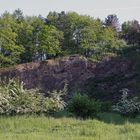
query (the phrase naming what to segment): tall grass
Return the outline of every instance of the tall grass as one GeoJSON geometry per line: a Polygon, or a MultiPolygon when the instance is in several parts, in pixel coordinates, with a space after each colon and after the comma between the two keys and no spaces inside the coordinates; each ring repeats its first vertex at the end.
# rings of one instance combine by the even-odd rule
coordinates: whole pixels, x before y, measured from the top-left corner
{"type": "MultiPolygon", "coordinates": [[[[112,122],[111,124],[111,116],[107,123],[107,115],[110,116],[109,114],[101,114],[101,116],[106,116],[106,119],[102,121],[102,118],[100,118],[100,121],[95,119],[93,120],[89,119],[87,120],[83,120],[71,118],[64,118],[56,119],[56,118],[40,116],[41,117],[33,116],[26,116],[6,117],[0,117],[0,140],[140,140],[140,123],[138,122],[129,122],[129,121],[122,118],[121,123],[116,124],[112,122]]],[[[119,119],[118,116],[113,115],[113,119],[115,117],[119,119]]],[[[138,121],[140,118],[137,118],[138,121]]]]}

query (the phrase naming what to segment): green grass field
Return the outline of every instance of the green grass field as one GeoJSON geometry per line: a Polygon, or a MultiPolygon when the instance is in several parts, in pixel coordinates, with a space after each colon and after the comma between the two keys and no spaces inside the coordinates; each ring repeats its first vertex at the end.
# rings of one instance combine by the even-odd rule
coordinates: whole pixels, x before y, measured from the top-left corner
{"type": "Polygon", "coordinates": [[[41,116],[40,117],[34,116],[26,116],[6,117],[0,117],[0,140],[140,140],[140,116],[135,119],[129,119],[123,118],[117,114],[113,114],[101,113],[99,119],[100,120],[94,119],[83,120],[71,118],[56,118],[41,116]]]}

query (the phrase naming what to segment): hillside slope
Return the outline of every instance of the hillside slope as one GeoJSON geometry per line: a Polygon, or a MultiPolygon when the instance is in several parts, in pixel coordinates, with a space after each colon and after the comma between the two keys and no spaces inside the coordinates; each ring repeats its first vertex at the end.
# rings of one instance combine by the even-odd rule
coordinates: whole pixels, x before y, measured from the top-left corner
{"type": "Polygon", "coordinates": [[[42,90],[47,93],[48,90],[59,89],[63,87],[66,82],[69,86],[69,90],[72,91],[72,89],[79,88],[83,89],[83,91],[87,94],[96,98],[101,98],[105,100],[109,100],[111,99],[115,100],[118,99],[120,93],[118,92],[123,88],[127,88],[131,90],[136,91],[138,92],[139,90],[132,88],[137,84],[138,78],[137,80],[138,75],[136,71],[135,70],[135,66],[134,61],[123,58],[106,58],[99,63],[94,63],[81,56],[70,56],[61,58],[58,59],[39,62],[35,62],[24,64],[18,65],[12,68],[0,69],[0,75],[1,81],[5,80],[10,78],[17,77],[25,83],[25,87],[28,89],[36,88],[40,88],[42,90]]]}

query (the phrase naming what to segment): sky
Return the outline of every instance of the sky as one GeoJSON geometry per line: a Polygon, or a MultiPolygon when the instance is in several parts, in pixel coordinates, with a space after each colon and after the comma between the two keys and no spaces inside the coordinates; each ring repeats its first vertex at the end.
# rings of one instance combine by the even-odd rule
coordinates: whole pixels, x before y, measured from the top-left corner
{"type": "Polygon", "coordinates": [[[69,11],[74,11],[80,14],[87,15],[89,15],[93,17],[102,19],[103,20],[110,14],[115,14],[118,16],[120,23],[124,23],[123,22],[128,20],[132,20],[136,19],[136,20],[140,21],[140,0],[0,0],[0,14],[7,10],[7,11],[12,13],[14,10],[19,8],[20,9],[23,11],[24,15],[37,15],[41,14],[42,16],[46,17],[49,12],[50,11],[54,11],[59,12],[64,11],[68,12],[69,11]]]}

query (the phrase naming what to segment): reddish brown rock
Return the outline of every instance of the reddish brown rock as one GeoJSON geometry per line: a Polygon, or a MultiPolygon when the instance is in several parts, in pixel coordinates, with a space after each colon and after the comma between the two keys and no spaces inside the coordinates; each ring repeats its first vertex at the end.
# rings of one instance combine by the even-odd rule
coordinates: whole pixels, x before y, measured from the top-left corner
{"type": "Polygon", "coordinates": [[[56,89],[61,89],[64,85],[65,81],[68,84],[70,88],[79,87],[84,87],[85,83],[87,83],[88,79],[94,79],[97,83],[96,89],[100,92],[115,92],[113,91],[119,88],[123,88],[123,87],[119,85],[127,85],[123,83],[131,83],[131,81],[134,81],[136,74],[134,71],[134,64],[130,61],[125,59],[115,58],[107,58],[102,61],[99,63],[94,63],[81,56],[68,56],[70,57],[59,58],[54,60],[50,60],[41,62],[35,62],[24,64],[18,65],[12,68],[0,69],[0,76],[1,82],[2,80],[11,78],[16,77],[20,78],[25,84],[25,87],[29,89],[34,88],[40,88],[46,92],[49,90],[56,89]]]}
{"type": "Polygon", "coordinates": [[[29,89],[34,88],[40,88],[47,91],[47,90],[58,89],[59,89],[63,87],[65,82],[68,83],[69,86],[74,86],[83,85],[84,81],[88,79],[90,77],[94,77],[94,72],[88,68],[88,62],[84,57],[74,56],[69,56],[71,57],[66,57],[54,60],[50,60],[41,62],[34,62],[25,64],[17,65],[16,67],[12,68],[0,69],[0,76],[1,80],[17,77],[21,79],[25,84],[25,87],[29,89]]]}

